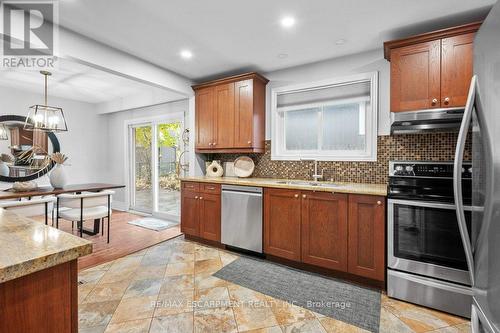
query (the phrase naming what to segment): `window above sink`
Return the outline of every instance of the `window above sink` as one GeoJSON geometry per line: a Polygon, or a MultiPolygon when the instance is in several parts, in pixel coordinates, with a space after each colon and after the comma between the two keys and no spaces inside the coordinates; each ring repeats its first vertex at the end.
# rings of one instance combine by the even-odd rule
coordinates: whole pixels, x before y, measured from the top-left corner
{"type": "Polygon", "coordinates": [[[271,159],[276,160],[298,160],[305,158],[327,161],[376,161],[377,156],[378,72],[373,72],[319,82],[274,88],[271,95],[272,101],[272,150],[271,159]]]}

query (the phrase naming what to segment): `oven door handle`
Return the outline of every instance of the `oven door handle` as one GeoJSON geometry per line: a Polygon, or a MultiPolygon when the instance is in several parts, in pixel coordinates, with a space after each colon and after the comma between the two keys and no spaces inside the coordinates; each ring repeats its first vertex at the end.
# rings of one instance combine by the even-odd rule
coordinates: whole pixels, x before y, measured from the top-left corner
{"type": "Polygon", "coordinates": [[[475,98],[477,83],[477,76],[473,76],[471,82],[468,97],[461,124],[456,147],[453,174],[453,185],[456,208],[456,213],[461,237],[465,252],[470,277],[471,285],[474,286],[474,261],[471,242],[468,230],[466,224],[462,193],[462,166],[465,144],[471,121],[475,102],[475,98]]]}
{"type": "MultiPolygon", "coordinates": [[[[388,199],[388,204],[398,204],[411,206],[420,207],[432,208],[441,209],[456,210],[457,206],[452,204],[448,204],[435,202],[406,200],[400,199],[388,199]]],[[[478,209],[477,208],[470,206],[463,206],[463,209],[467,211],[472,211],[476,209],[478,209]]]]}

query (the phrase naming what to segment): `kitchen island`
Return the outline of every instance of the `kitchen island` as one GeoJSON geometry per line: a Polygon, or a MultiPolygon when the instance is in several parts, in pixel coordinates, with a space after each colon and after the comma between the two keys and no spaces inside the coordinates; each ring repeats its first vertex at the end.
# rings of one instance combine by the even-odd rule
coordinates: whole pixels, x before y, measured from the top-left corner
{"type": "Polygon", "coordinates": [[[78,302],[77,279],[77,258],[92,253],[92,243],[88,241],[5,210],[0,209],[0,332],[78,332],[77,306],[78,302]]]}

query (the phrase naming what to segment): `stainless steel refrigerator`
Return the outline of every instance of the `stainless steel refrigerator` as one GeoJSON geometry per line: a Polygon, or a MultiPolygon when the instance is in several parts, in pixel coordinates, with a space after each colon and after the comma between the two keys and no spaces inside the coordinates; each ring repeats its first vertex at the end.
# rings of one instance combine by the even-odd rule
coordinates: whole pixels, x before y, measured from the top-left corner
{"type": "Polygon", "coordinates": [[[500,2],[497,2],[490,12],[476,36],[474,47],[474,73],[457,144],[454,171],[454,187],[457,215],[472,283],[473,299],[471,322],[473,332],[500,332],[500,2]],[[473,168],[472,193],[473,203],[472,224],[470,234],[466,228],[462,199],[461,179],[462,161],[468,133],[472,133],[472,158],[473,168]]]}

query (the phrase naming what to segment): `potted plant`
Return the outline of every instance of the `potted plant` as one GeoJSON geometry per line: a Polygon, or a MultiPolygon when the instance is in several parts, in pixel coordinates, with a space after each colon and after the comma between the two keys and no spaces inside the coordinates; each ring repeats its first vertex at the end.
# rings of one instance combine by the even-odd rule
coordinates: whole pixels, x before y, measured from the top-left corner
{"type": "Polygon", "coordinates": [[[65,162],[68,160],[68,157],[58,151],[50,156],[51,161],[56,164],[54,168],[51,172],[49,177],[50,183],[53,188],[63,188],[66,183],[66,177],[64,169],[65,162]]]}

